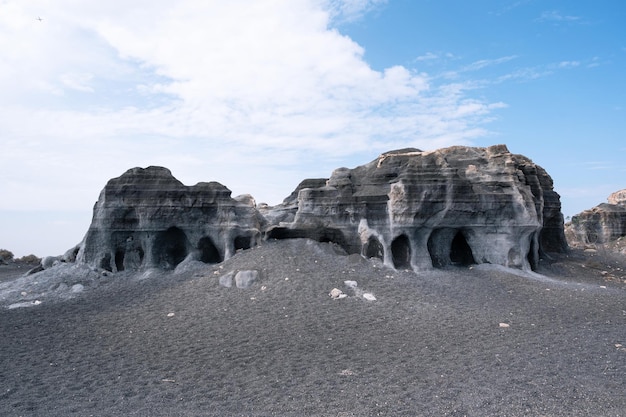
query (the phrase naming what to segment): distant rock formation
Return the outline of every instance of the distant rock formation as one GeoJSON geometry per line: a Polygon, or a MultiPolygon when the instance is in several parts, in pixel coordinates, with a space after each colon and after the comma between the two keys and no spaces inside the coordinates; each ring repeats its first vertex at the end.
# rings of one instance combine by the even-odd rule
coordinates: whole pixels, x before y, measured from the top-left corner
{"type": "Polygon", "coordinates": [[[543,169],[524,156],[511,154],[503,144],[487,148],[454,147],[428,152],[412,149],[392,151],[363,166],[336,169],[329,179],[305,179],[281,205],[256,207],[251,196],[231,198],[229,189],[215,182],[186,186],[175,179],[167,169],[157,167],[135,168],[108,182],[94,208],[93,221],[83,241],[78,247],[77,261],[113,271],[128,269],[172,268],[187,258],[208,262],[219,262],[233,255],[235,251],[257,245],[261,239],[307,238],[339,245],[347,252],[380,259],[391,268],[419,270],[455,264],[489,263],[525,269],[535,268],[545,252],[562,252],[567,249],[559,196],[554,190],[551,178],[543,169]]]}
{"type": "Polygon", "coordinates": [[[577,215],[573,216],[571,221],[567,225],[568,238],[574,245],[602,244],[609,243],[618,239],[626,235],[626,189],[611,194],[608,198],[608,203],[602,203],[577,215]]]}

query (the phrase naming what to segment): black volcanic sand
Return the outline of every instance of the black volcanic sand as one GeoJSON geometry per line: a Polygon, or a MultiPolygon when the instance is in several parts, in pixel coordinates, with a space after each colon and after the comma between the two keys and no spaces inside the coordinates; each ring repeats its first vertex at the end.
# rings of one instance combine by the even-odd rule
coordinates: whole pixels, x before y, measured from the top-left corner
{"type": "Polygon", "coordinates": [[[578,251],[541,268],[546,276],[523,277],[496,269],[453,267],[426,273],[398,272],[355,256],[337,256],[330,245],[299,241],[264,242],[261,247],[241,252],[226,262],[185,273],[156,273],[142,280],[124,273],[109,277],[110,282],[71,301],[0,311],[0,416],[376,416],[626,416],[626,289],[623,257],[602,271],[601,264],[578,251]],[[227,270],[260,269],[263,278],[250,289],[224,288],[217,282],[227,270]],[[359,289],[374,294],[377,301],[367,301],[345,288],[344,280],[357,280],[359,289]],[[327,294],[334,286],[345,291],[350,297],[334,301],[327,294]]]}

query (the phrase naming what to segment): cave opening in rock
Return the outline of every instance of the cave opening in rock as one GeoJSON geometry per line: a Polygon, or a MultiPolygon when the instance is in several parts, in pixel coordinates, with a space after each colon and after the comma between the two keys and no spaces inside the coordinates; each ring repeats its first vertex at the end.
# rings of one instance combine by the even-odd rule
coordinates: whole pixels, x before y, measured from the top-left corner
{"type": "Polygon", "coordinates": [[[124,270],[124,262],[125,252],[122,250],[117,250],[115,254],[115,262],[116,268],[118,272],[124,270]]]}
{"type": "Polygon", "coordinates": [[[279,240],[286,239],[299,238],[303,238],[307,237],[303,231],[299,229],[291,229],[283,227],[275,227],[268,232],[267,237],[269,239],[275,239],[279,240]]]}
{"type": "Polygon", "coordinates": [[[344,250],[348,251],[348,246],[345,238],[343,234],[340,230],[332,228],[310,229],[293,229],[281,227],[277,227],[270,230],[267,235],[267,239],[290,239],[303,238],[315,240],[322,243],[334,243],[338,245],[344,250]]]}
{"type": "Polygon", "coordinates": [[[393,240],[391,246],[392,258],[395,269],[406,269],[411,268],[411,256],[410,241],[406,235],[402,234],[393,240]]]}
{"type": "Polygon", "coordinates": [[[100,267],[110,272],[112,272],[111,261],[111,257],[110,253],[106,253],[100,262],[100,267]]]}
{"type": "Polygon", "coordinates": [[[318,236],[312,238],[318,241],[324,243],[333,243],[339,245],[343,249],[348,251],[348,246],[345,239],[344,235],[340,230],[332,228],[324,228],[318,236]]]}
{"type": "Polygon", "coordinates": [[[461,231],[458,231],[453,239],[451,243],[450,250],[450,260],[453,265],[457,265],[466,266],[476,263],[473,256],[471,249],[465,237],[461,231]]]}
{"type": "Polygon", "coordinates": [[[378,258],[384,261],[384,250],[383,246],[377,238],[373,236],[370,236],[366,244],[365,243],[364,253],[367,258],[378,258]]]}
{"type": "Polygon", "coordinates": [[[200,261],[207,263],[218,263],[222,261],[222,259],[218,249],[217,248],[209,237],[204,237],[199,240],[198,245],[198,249],[200,252],[200,261]]]}
{"type": "Polygon", "coordinates": [[[234,247],[235,251],[242,249],[242,250],[246,250],[251,248],[252,246],[252,241],[251,237],[247,236],[239,236],[234,239],[234,247]]]}
{"type": "Polygon", "coordinates": [[[158,264],[165,268],[173,268],[175,267],[184,260],[188,253],[188,240],[186,234],[180,229],[176,227],[171,227],[168,229],[158,234],[155,240],[153,248],[153,258],[158,264]]]}

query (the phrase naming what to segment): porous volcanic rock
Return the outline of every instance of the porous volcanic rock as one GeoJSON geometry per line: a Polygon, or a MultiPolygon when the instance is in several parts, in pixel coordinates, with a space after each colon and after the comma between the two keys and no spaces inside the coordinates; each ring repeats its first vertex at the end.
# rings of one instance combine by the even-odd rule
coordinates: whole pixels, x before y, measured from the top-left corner
{"type": "Polygon", "coordinates": [[[611,194],[608,198],[609,203],[602,203],[597,206],[582,212],[577,215],[573,216],[571,222],[567,223],[568,235],[574,244],[602,244],[609,243],[616,240],[621,237],[626,236],[626,190],[621,190],[611,194]]]}
{"type": "Polygon", "coordinates": [[[397,268],[418,270],[455,264],[490,263],[525,269],[534,268],[544,252],[562,252],[567,250],[559,195],[553,190],[553,183],[546,171],[526,157],[510,153],[504,144],[486,148],[453,147],[427,152],[416,149],[404,149],[386,153],[370,163],[353,169],[338,168],[327,181],[304,182],[279,206],[262,210],[267,219],[284,219],[277,224],[269,221],[266,238],[306,238],[337,243],[349,253],[359,253],[367,257],[379,257],[387,265],[397,268]]]}
{"type": "Polygon", "coordinates": [[[174,178],[168,169],[152,166],[147,168],[134,168],[107,183],[94,207],[92,223],[82,243],[78,246],[77,262],[112,271],[153,268],[171,269],[188,257],[208,263],[218,263],[229,257],[238,249],[246,249],[256,245],[261,235],[260,218],[256,209],[254,199],[248,195],[231,199],[231,190],[216,182],[200,182],[194,186],[186,186],[174,178]]]}
{"type": "Polygon", "coordinates": [[[534,268],[544,252],[563,252],[568,248],[565,240],[559,195],[554,191],[551,176],[528,158],[510,153],[504,144],[487,148],[453,147],[427,152],[416,149],[404,149],[385,153],[372,162],[352,169],[339,168],[327,179],[305,179],[282,204],[272,207],[265,205],[257,207],[252,196],[231,198],[229,189],[215,182],[186,186],[175,179],[167,169],[158,167],[134,168],[107,183],[94,208],[93,221],[82,243],[77,246],[76,261],[112,271],[128,269],[173,268],[185,259],[219,263],[237,251],[257,245],[261,239],[307,238],[340,245],[346,253],[378,258],[391,268],[420,270],[456,264],[489,263],[525,269],[534,268]]]}

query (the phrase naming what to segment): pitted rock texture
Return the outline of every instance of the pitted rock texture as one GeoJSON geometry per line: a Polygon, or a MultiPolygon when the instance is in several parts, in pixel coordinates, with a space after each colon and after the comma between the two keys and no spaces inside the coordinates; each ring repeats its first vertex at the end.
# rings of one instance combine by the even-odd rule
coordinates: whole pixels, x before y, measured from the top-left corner
{"type": "Polygon", "coordinates": [[[553,183],[546,171],[524,156],[511,154],[503,144],[486,148],[452,147],[426,153],[417,149],[405,149],[386,153],[368,164],[352,169],[338,168],[322,186],[318,179],[310,186],[304,183],[279,206],[261,211],[268,218],[278,218],[274,213],[279,212],[283,221],[269,225],[265,235],[269,238],[294,238],[304,237],[337,243],[349,253],[359,253],[367,257],[378,257],[388,265],[396,268],[417,270],[456,264],[489,263],[525,269],[534,268],[543,252],[561,252],[567,249],[564,233],[559,195],[553,190],[553,183]]]}
{"type": "Polygon", "coordinates": [[[218,263],[231,256],[238,249],[246,249],[256,245],[261,235],[260,219],[251,196],[231,198],[231,191],[217,182],[201,183],[194,186],[186,186],[174,178],[168,169],[160,167],[132,168],[118,178],[110,180],[101,193],[95,206],[91,225],[83,241],[78,248],[77,261],[111,271],[134,270],[151,268],[172,269],[187,258],[208,263],[218,263]]]}
{"type": "Polygon", "coordinates": [[[567,223],[568,235],[574,244],[603,244],[612,242],[626,235],[626,190],[620,190],[610,195],[608,198],[609,203],[603,203],[591,209],[583,211],[577,215],[573,216],[571,222],[567,223]]]}
{"type": "Polygon", "coordinates": [[[251,248],[264,239],[306,238],[338,244],[345,252],[380,259],[391,268],[420,270],[456,264],[489,263],[525,269],[534,268],[543,252],[561,252],[567,250],[559,196],[553,189],[552,180],[543,169],[524,156],[511,154],[503,144],[486,148],[454,147],[427,152],[416,149],[404,149],[386,153],[370,163],[352,169],[342,168],[335,170],[329,179],[305,179],[282,204],[272,207],[265,205],[256,207],[252,196],[231,198],[229,189],[215,182],[186,186],[175,179],[167,169],[157,167],[135,168],[108,182],[94,208],[93,221],[83,241],[78,247],[77,261],[113,271],[128,269],[173,268],[185,259],[219,262],[232,256],[236,250],[251,248]]]}

